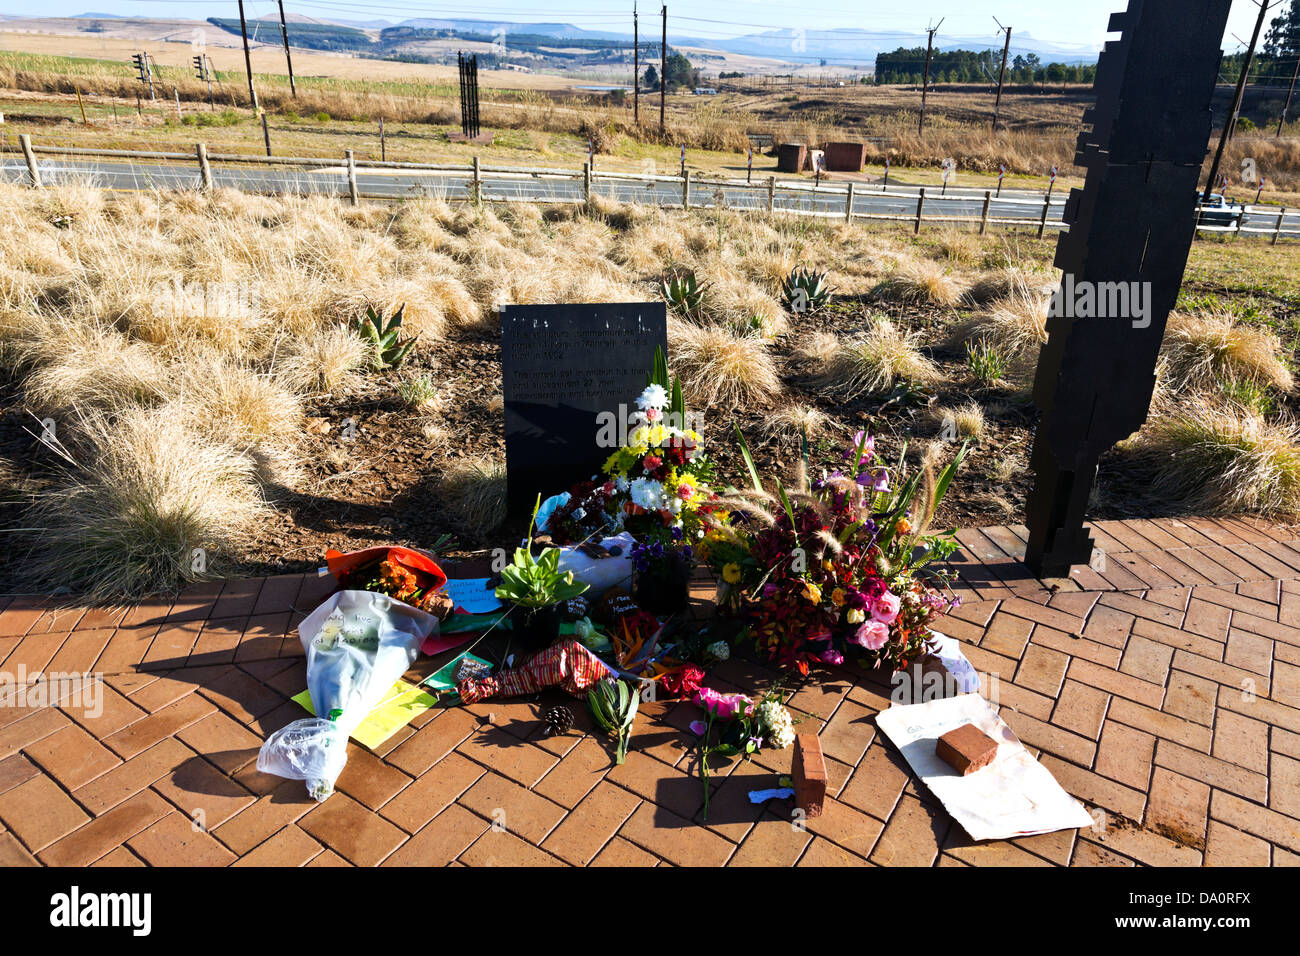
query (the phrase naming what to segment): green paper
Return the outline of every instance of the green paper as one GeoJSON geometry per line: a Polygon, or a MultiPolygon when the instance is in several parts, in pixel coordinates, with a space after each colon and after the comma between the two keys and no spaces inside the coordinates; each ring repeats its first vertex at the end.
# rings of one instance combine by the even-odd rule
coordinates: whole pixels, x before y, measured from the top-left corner
{"type": "Polygon", "coordinates": [[[457,656],[421,683],[426,687],[438,692],[456,691],[457,685],[455,671],[462,659],[467,658],[491,668],[490,662],[466,652],[457,656]]]}

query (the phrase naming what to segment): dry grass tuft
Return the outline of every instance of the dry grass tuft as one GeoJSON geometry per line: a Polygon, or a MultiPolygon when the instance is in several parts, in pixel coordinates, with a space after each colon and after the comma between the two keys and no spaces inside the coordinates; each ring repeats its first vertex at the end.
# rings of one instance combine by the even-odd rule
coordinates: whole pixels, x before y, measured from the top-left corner
{"type": "Polygon", "coordinates": [[[1040,346],[1047,341],[1046,323],[1051,299],[1021,287],[1009,296],[995,302],[985,311],[959,326],[955,337],[957,342],[986,343],[1007,360],[1013,373],[1024,374],[1031,371],[1036,363],[1040,346]]]}
{"type": "Polygon", "coordinates": [[[496,459],[468,458],[451,462],[442,475],[441,488],[454,516],[461,526],[474,533],[486,534],[500,527],[506,516],[506,475],[504,463],[496,459]]]}
{"type": "Polygon", "coordinates": [[[970,285],[969,281],[942,264],[928,259],[903,259],[896,269],[875,287],[875,295],[880,298],[901,303],[916,303],[948,308],[955,307],[963,302],[970,285]]]}
{"type": "Polygon", "coordinates": [[[253,476],[253,462],[233,447],[194,431],[172,407],[134,408],[112,417],[93,411],[76,419],[74,456],[87,456],[58,486],[39,495],[29,511],[28,522],[42,529],[39,545],[25,569],[30,581],[47,590],[55,581],[96,599],[113,600],[163,591],[205,575],[200,570],[232,559],[266,511],[253,476]]]}
{"type": "Polygon", "coordinates": [[[669,336],[669,356],[672,369],[681,378],[683,388],[696,406],[729,408],[758,403],[768,403],[781,392],[782,386],[766,344],[759,338],[741,334],[720,326],[696,325],[670,319],[669,336]]]}
{"type": "Polygon", "coordinates": [[[939,368],[916,348],[916,336],[897,327],[890,319],[877,318],[866,334],[855,338],[839,340],[835,349],[812,375],[813,385],[846,399],[887,390],[900,381],[926,383],[938,381],[942,377],[939,368]]]}
{"type": "Polygon", "coordinates": [[[779,406],[764,418],[763,430],[769,437],[790,440],[797,440],[806,435],[810,439],[818,437],[826,432],[831,422],[830,416],[816,407],[800,403],[779,406]]]}
{"type": "Polygon", "coordinates": [[[976,402],[972,401],[956,407],[932,407],[929,412],[930,421],[934,428],[942,434],[951,432],[945,437],[978,440],[987,436],[987,423],[984,409],[976,402]]]}
{"type": "Polygon", "coordinates": [[[1163,345],[1167,384],[1172,388],[1213,386],[1221,382],[1240,382],[1271,386],[1288,393],[1294,386],[1294,376],[1281,359],[1282,345],[1276,334],[1266,329],[1246,326],[1227,313],[1190,315],[1175,313],[1170,316],[1163,345]]]}
{"type": "Polygon", "coordinates": [[[1158,415],[1123,447],[1153,471],[1152,492],[1165,502],[1176,502],[1203,514],[1229,514],[1247,511],[1269,514],[1300,514],[1300,429],[1292,422],[1271,422],[1237,405],[1220,406],[1200,399],[1181,408],[1171,408],[1158,415]]]}

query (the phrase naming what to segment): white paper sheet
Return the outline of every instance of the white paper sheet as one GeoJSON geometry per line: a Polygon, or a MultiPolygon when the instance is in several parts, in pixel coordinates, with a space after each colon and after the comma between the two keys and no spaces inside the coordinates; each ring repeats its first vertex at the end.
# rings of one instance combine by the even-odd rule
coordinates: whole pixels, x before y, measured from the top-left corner
{"type": "Polygon", "coordinates": [[[974,692],[917,704],[891,707],[876,716],[877,725],[901,751],[910,766],[974,840],[1003,839],[1093,825],[1093,820],[1082,805],[1062,789],[1051,774],[1030,755],[1007,724],[985,700],[974,692]],[[965,777],[958,774],[934,753],[939,736],[969,722],[999,743],[994,763],[965,777]]]}

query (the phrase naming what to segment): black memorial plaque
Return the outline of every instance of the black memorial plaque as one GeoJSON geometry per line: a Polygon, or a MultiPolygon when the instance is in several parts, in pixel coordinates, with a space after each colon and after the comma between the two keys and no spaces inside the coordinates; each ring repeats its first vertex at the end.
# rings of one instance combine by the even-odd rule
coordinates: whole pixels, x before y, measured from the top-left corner
{"type": "Polygon", "coordinates": [[[502,359],[509,514],[529,514],[539,492],[545,499],[596,473],[614,448],[598,444],[599,413],[631,412],[653,366],[656,348],[666,349],[666,308],[664,302],[506,306],[500,310],[502,334],[502,359]]]}

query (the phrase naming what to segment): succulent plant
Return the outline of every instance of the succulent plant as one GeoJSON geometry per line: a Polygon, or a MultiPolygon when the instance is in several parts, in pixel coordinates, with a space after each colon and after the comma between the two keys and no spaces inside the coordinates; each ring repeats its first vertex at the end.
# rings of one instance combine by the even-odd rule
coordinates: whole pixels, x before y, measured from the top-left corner
{"type": "Polygon", "coordinates": [[[800,267],[791,271],[782,284],[782,296],[785,307],[790,311],[796,313],[811,313],[819,311],[829,303],[833,290],[826,282],[826,272],[811,270],[805,267],[800,267]]]}
{"type": "Polygon", "coordinates": [[[366,314],[353,320],[352,330],[373,352],[372,361],[378,369],[397,369],[404,363],[419,336],[404,339],[400,337],[404,305],[396,310],[391,317],[387,318],[372,306],[367,307],[366,314]]]}
{"type": "Polygon", "coordinates": [[[668,304],[676,311],[685,317],[691,319],[698,318],[703,304],[707,284],[699,283],[694,272],[676,272],[663,279],[661,287],[661,293],[668,304]]]}

